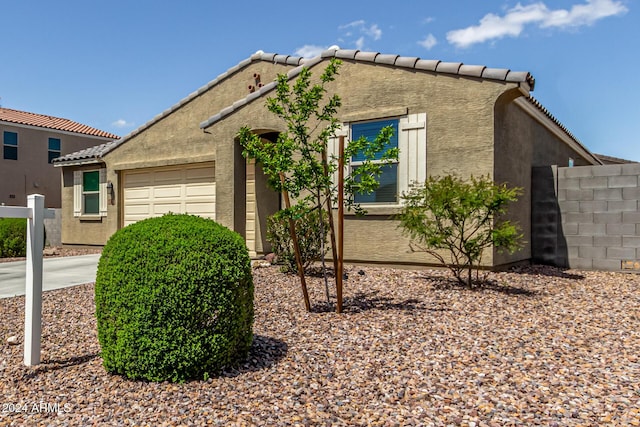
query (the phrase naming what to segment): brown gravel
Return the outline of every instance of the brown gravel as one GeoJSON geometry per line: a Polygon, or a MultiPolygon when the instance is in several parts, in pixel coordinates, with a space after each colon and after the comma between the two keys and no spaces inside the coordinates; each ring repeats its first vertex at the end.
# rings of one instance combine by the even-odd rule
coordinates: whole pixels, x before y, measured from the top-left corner
{"type": "Polygon", "coordinates": [[[311,293],[317,312],[304,313],[297,280],[272,267],[255,269],[255,340],[249,360],[239,370],[231,370],[218,378],[181,384],[136,382],[104,373],[96,338],[92,284],[48,292],[44,294],[43,364],[30,368],[22,366],[22,346],[7,345],[6,338],[16,334],[22,343],[23,296],[0,300],[1,325],[0,384],[0,425],[277,425],[484,426],[531,425],[559,426],[640,425],[640,276],[595,272],[563,271],[545,267],[532,267],[515,272],[490,274],[493,284],[473,291],[450,284],[444,271],[413,271],[349,266],[346,284],[346,313],[340,316],[322,309],[323,286],[318,278],[311,279],[311,293]]]}

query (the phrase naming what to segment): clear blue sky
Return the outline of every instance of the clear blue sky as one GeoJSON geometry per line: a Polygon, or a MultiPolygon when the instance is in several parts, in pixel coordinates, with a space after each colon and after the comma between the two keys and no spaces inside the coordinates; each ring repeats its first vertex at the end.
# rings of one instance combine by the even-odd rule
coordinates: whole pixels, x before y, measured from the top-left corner
{"type": "Polygon", "coordinates": [[[309,56],[329,46],[452,61],[531,72],[536,79],[535,97],[593,152],[640,161],[640,16],[638,3],[631,0],[478,1],[350,0],[313,2],[274,0],[268,2],[195,0],[175,1],[155,0],[64,1],[2,0],[0,9],[2,37],[0,77],[0,104],[4,107],[67,118],[124,136],[256,51],[309,56]]]}

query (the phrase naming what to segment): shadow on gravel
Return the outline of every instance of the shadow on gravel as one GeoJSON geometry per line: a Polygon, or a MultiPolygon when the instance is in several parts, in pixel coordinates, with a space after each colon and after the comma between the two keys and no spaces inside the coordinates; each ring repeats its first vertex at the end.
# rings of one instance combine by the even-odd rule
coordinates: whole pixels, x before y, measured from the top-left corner
{"type": "MultiPolygon", "coordinates": [[[[367,292],[369,293],[359,292],[352,297],[343,298],[343,313],[358,313],[370,310],[381,310],[414,311],[418,310],[431,311],[451,311],[447,308],[429,308],[425,306],[424,302],[418,299],[407,299],[403,301],[399,301],[392,297],[382,296],[378,296],[379,291],[367,292]]],[[[335,311],[335,304],[320,303],[312,306],[311,312],[316,313],[323,313],[335,311]]]]}
{"type": "Polygon", "coordinates": [[[455,290],[475,292],[481,292],[490,291],[500,293],[507,295],[531,297],[537,295],[539,292],[507,285],[491,279],[475,281],[471,287],[461,283],[452,278],[445,278],[438,276],[423,275],[422,278],[428,280],[434,288],[442,290],[455,290]]]}
{"type": "Polygon", "coordinates": [[[235,377],[245,373],[258,371],[266,369],[274,365],[286,355],[288,351],[288,345],[282,340],[260,335],[254,335],[252,345],[246,361],[238,367],[225,369],[220,377],[235,377]]]}
{"type": "Polygon", "coordinates": [[[86,363],[100,356],[98,352],[96,353],[92,353],[81,356],[77,356],[59,360],[55,359],[45,360],[32,371],[27,373],[22,377],[25,379],[31,379],[41,374],[54,371],[61,369],[86,363]]]}
{"type": "Polygon", "coordinates": [[[566,269],[556,267],[537,265],[528,266],[515,268],[509,271],[517,274],[538,275],[561,278],[566,279],[577,280],[581,280],[586,279],[584,275],[572,273],[568,273],[566,269]]]}

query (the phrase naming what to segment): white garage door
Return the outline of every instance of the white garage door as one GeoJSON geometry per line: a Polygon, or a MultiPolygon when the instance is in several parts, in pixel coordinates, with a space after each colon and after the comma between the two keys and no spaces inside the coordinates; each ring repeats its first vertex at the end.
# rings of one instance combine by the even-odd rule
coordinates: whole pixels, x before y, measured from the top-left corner
{"type": "Polygon", "coordinates": [[[208,218],[215,219],[215,174],[213,163],[205,165],[188,165],[123,172],[124,226],[131,224],[146,218],[160,216],[167,213],[187,213],[208,218]]]}

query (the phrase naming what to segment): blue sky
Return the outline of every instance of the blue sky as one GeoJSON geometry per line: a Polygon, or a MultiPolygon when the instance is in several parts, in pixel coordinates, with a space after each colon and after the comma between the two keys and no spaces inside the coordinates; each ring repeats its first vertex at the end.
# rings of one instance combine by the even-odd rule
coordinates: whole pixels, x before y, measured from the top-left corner
{"type": "Polygon", "coordinates": [[[67,118],[124,136],[258,50],[283,54],[310,56],[329,46],[483,65],[529,72],[537,79],[533,95],[581,141],[594,152],[640,161],[640,92],[637,75],[640,71],[640,14],[634,0],[476,1],[351,0],[312,2],[273,0],[269,2],[194,0],[177,1],[125,0],[1,1],[2,40],[0,75],[0,106],[67,118]]]}

